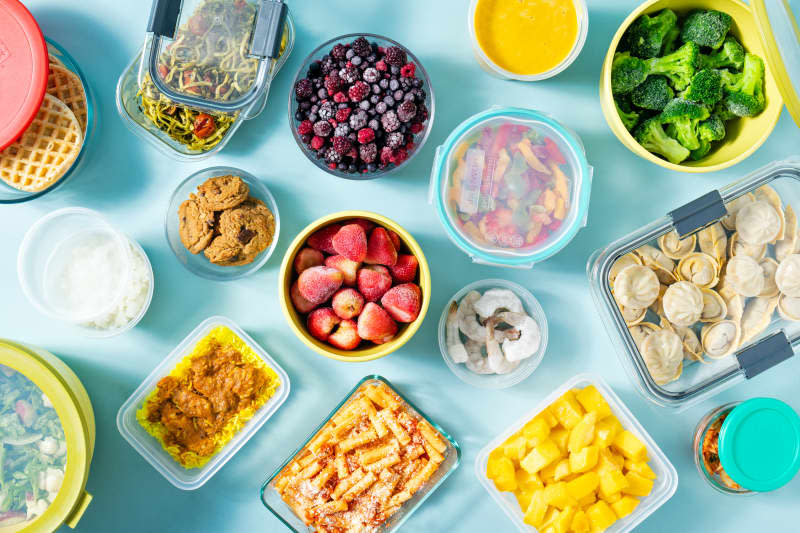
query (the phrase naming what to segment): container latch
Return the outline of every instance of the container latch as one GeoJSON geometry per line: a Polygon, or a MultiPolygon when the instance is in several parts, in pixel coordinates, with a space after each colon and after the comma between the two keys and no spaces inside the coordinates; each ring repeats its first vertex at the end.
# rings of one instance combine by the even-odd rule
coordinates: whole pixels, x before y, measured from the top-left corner
{"type": "Polygon", "coordinates": [[[682,238],[713,223],[727,215],[727,211],[725,207],[720,194],[717,190],[714,190],[674,210],[669,213],[673,221],[674,226],[680,238],[682,238]]]}
{"type": "Polygon", "coordinates": [[[736,356],[738,360],[740,368],[744,370],[746,378],[749,379],[782,362],[793,356],[794,352],[790,343],[783,331],[778,331],[753,345],[739,352],[736,356]]]}
{"type": "Polygon", "coordinates": [[[287,12],[287,7],[282,0],[262,0],[258,12],[254,27],[250,50],[250,54],[254,56],[261,57],[277,58],[280,54],[280,49],[287,12]]]}
{"type": "Polygon", "coordinates": [[[166,37],[172,39],[175,34],[179,17],[181,5],[181,0],[154,0],[151,9],[147,31],[159,36],[166,37]]]}

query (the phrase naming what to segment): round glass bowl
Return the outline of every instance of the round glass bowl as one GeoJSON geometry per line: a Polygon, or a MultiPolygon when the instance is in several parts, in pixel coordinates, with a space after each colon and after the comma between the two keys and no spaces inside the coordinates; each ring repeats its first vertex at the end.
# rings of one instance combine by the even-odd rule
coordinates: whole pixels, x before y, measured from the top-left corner
{"type": "Polygon", "coordinates": [[[42,196],[60,187],[82,167],[86,159],[87,148],[92,139],[96,127],[97,117],[93,96],[87,80],[77,63],[62,47],[46,37],[48,52],[51,58],[55,58],[63,64],[66,69],[77,75],[81,82],[86,99],[87,111],[87,121],[86,130],[83,134],[83,141],[80,151],[70,167],[61,178],[44,190],[33,192],[20,190],[12,187],[0,179],[0,204],[9,203],[19,203],[29,201],[42,196]]]}
{"type": "Polygon", "coordinates": [[[459,291],[447,302],[442,313],[438,327],[438,338],[441,355],[447,365],[454,374],[465,383],[476,387],[488,389],[502,389],[516,385],[531,375],[542,361],[548,344],[548,324],[544,311],[538,301],[530,291],[515,283],[500,279],[487,279],[474,282],[466,286],[459,291]],[[451,357],[447,348],[446,329],[447,320],[450,308],[452,302],[460,303],[464,296],[471,291],[477,291],[482,294],[489,289],[509,289],[520,298],[527,314],[537,322],[541,331],[541,342],[539,348],[532,356],[522,360],[517,368],[507,374],[478,374],[471,371],[462,363],[456,363],[451,357]]]}
{"type": "Polygon", "coordinates": [[[242,169],[224,166],[205,168],[189,176],[177,186],[170,199],[164,222],[166,238],[174,254],[180,263],[191,272],[201,277],[216,281],[228,281],[238,279],[249,275],[261,268],[268,261],[276,246],[280,232],[280,218],[276,201],[267,187],[263,185],[259,179],[242,169]],[[178,210],[181,204],[197,191],[197,187],[210,178],[232,174],[239,177],[248,185],[250,196],[262,201],[274,215],[275,229],[272,241],[268,247],[256,257],[252,263],[236,266],[224,266],[211,263],[203,253],[193,254],[186,249],[180,238],[178,210]]]}
{"type": "Polygon", "coordinates": [[[710,472],[706,467],[702,452],[703,443],[712,424],[721,417],[730,413],[731,410],[743,402],[731,402],[718,407],[708,412],[699,422],[694,432],[693,445],[693,451],[694,461],[699,473],[708,484],[721,493],[733,495],[747,495],[754,494],[754,492],[744,488],[735,489],[725,484],[719,474],[710,472]]]}
{"type": "Polygon", "coordinates": [[[40,312],[52,318],[75,326],[88,337],[108,337],[117,335],[135,326],[145,314],[151,302],[154,288],[154,275],[148,257],[140,245],[115,229],[97,212],[85,208],[73,207],[51,212],[40,219],[28,230],[19,248],[17,268],[19,280],[23,293],[40,312]],[[147,292],[140,298],[141,293],[131,296],[126,292],[132,283],[146,283],[147,287],[141,289],[147,292]],[[117,324],[120,317],[130,316],[123,324],[117,324]],[[74,291],[65,290],[68,283],[74,291]],[[131,314],[132,306],[139,306],[131,314]]]}
{"type": "MultiPolygon", "coordinates": [[[[309,54],[300,66],[295,76],[289,96],[288,107],[289,122],[294,137],[302,153],[319,168],[325,172],[341,178],[355,180],[365,180],[378,178],[392,173],[406,166],[418,154],[428,138],[433,124],[435,113],[435,100],[432,87],[427,73],[419,59],[403,45],[387,37],[368,33],[353,33],[336,37],[320,45],[309,54]],[[414,148],[400,165],[390,164],[384,168],[371,172],[360,173],[356,172],[352,173],[330,168],[324,158],[318,157],[318,152],[312,149],[304,143],[297,129],[300,122],[295,115],[298,109],[294,88],[299,80],[307,77],[311,64],[320,60],[323,56],[328,54],[334,45],[339,44],[348,45],[358,37],[363,37],[372,43],[376,43],[381,47],[388,47],[395,46],[401,48],[406,52],[409,62],[416,65],[416,77],[423,81],[422,88],[425,92],[425,98],[424,103],[428,110],[428,117],[424,124],[424,129],[414,135],[414,148]]],[[[378,158],[381,156],[378,149],[378,158]]]]}
{"type": "MultiPolygon", "coordinates": [[[[469,8],[467,25],[475,58],[479,65],[488,73],[502,79],[524,81],[538,81],[550,78],[557,75],[571,65],[578,57],[584,46],[588,32],[589,16],[585,0],[573,0],[576,13],[578,26],[575,41],[570,51],[563,60],[554,67],[541,73],[526,75],[515,73],[499,66],[488,56],[479,43],[475,26],[475,17],[478,4],[481,0],[472,0],[469,8]]],[[[536,46],[536,39],[532,38],[530,42],[532,47],[536,46]]],[[[532,49],[530,53],[536,53],[532,49]]]]}

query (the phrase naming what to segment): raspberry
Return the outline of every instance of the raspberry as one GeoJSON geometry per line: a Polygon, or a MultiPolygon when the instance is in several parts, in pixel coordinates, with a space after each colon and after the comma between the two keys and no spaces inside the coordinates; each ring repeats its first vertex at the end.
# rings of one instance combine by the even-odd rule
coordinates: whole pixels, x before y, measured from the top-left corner
{"type": "Polygon", "coordinates": [[[295,94],[297,101],[302,101],[308,99],[312,95],[313,91],[313,83],[305,78],[298,81],[295,87],[295,94]]]}
{"type": "Polygon", "coordinates": [[[386,132],[392,132],[396,130],[400,127],[400,122],[394,110],[389,110],[381,116],[381,121],[383,128],[386,132]]]}
{"type": "Polygon", "coordinates": [[[325,88],[329,95],[333,95],[341,89],[342,85],[342,80],[336,71],[332,71],[329,75],[325,77],[324,84],[325,88]]]}
{"type": "Polygon", "coordinates": [[[345,137],[337,136],[333,137],[332,146],[337,153],[341,155],[345,155],[349,153],[352,149],[352,145],[350,141],[345,137]]]}
{"type": "Polygon", "coordinates": [[[400,71],[400,75],[405,78],[413,78],[415,75],[416,66],[412,63],[408,63],[402,67],[401,67],[400,71]]]}
{"type": "Polygon", "coordinates": [[[367,113],[363,110],[358,110],[356,113],[352,114],[349,118],[350,127],[354,130],[358,130],[366,126],[368,121],[368,117],[367,113]]]}
{"type": "Polygon", "coordinates": [[[396,46],[393,46],[386,49],[386,51],[384,59],[388,64],[393,65],[400,67],[407,63],[407,57],[406,53],[403,49],[396,46]]]}
{"type": "Polygon", "coordinates": [[[393,154],[391,153],[393,152],[391,148],[385,145],[381,150],[380,155],[380,161],[385,165],[391,162],[393,154]]]}
{"type": "Polygon", "coordinates": [[[365,69],[362,77],[366,82],[373,83],[377,82],[380,78],[380,74],[377,69],[373,67],[368,67],[370,68],[365,69]]]}
{"type": "Polygon", "coordinates": [[[297,132],[301,135],[305,135],[311,133],[313,130],[313,123],[309,120],[304,120],[297,126],[297,132]]]}
{"type": "Polygon", "coordinates": [[[405,161],[408,157],[407,151],[403,148],[399,148],[393,151],[391,160],[395,165],[399,165],[405,161]]]}
{"type": "Polygon", "coordinates": [[[359,155],[362,161],[366,163],[372,163],[376,159],[377,155],[377,147],[375,143],[367,143],[369,144],[364,144],[359,147],[359,155]]]}
{"type": "Polygon", "coordinates": [[[411,101],[404,101],[398,106],[397,111],[397,116],[401,122],[408,122],[413,119],[417,112],[417,106],[411,101]]]}
{"type": "Polygon", "coordinates": [[[314,124],[313,130],[316,135],[320,137],[328,137],[331,133],[333,128],[329,122],[321,120],[314,124]]]}
{"type": "Polygon", "coordinates": [[[358,55],[363,57],[369,55],[371,48],[369,42],[362,36],[353,41],[351,46],[354,53],[358,55]]]}
{"type": "Polygon", "coordinates": [[[398,132],[394,132],[386,135],[386,146],[387,146],[393,149],[399,148],[402,144],[404,140],[402,133],[398,132]]]}
{"type": "Polygon", "coordinates": [[[409,152],[413,151],[416,146],[414,142],[412,141],[406,142],[405,149],[409,152]]]}
{"type": "Polygon", "coordinates": [[[375,132],[370,128],[366,127],[368,128],[363,128],[358,131],[358,140],[360,144],[365,144],[369,143],[374,140],[375,136],[375,132]]]}
{"type": "Polygon", "coordinates": [[[337,164],[333,162],[332,162],[327,165],[329,169],[335,170],[337,168],[337,164]]]}
{"type": "Polygon", "coordinates": [[[338,103],[342,103],[347,101],[348,97],[346,96],[344,92],[341,91],[334,93],[333,98],[334,102],[338,103]]]}
{"type": "Polygon", "coordinates": [[[311,141],[311,147],[315,150],[319,150],[323,146],[325,142],[324,138],[318,136],[314,136],[311,141]]]}
{"type": "Polygon", "coordinates": [[[350,115],[352,109],[348,108],[342,108],[337,110],[335,114],[335,118],[337,122],[343,122],[347,120],[350,115]]]}
{"type": "Polygon", "coordinates": [[[332,49],[330,55],[336,59],[341,60],[345,58],[347,52],[347,48],[341,44],[336,44],[332,49]]]}
{"type": "Polygon", "coordinates": [[[369,86],[365,82],[361,81],[357,81],[348,89],[348,94],[351,100],[355,102],[359,102],[363,100],[369,94],[370,90],[369,86]]]}
{"type": "Polygon", "coordinates": [[[388,67],[385,61],[384,60],[378,60],[380,61],[376,62],[375,67],[378,71],[388,71],[388,67]]]}
{"type": "Polygon", "coordinates": [[[424,125],[420,122],[416,122],[411,124],[409,128],[412,133],[416,134],[418,133],[424,129],[424,125]]]}

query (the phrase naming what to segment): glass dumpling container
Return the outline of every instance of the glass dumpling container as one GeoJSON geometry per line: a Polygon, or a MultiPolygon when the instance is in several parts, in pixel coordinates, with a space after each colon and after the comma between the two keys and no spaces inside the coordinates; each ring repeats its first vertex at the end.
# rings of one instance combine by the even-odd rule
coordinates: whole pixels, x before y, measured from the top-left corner
{"type": "MultiPolygon", "coordinates": [[[[793,356],[795,348],[800,342],[800,297],[792,288],[798,273],[793,264],[800,262],[796,207],[800,208],[800,159],[773,162],[738,181],[704,195],[594,253],[586,266],[593,297],[627,374],[645,398],[663,407],[683,410],[733,385],[753,377],[793,356]],[[640,310],[639,304],[631,306],[629,283],[635,276],[658,293],[654,301],[640,310]],[[656,274],[658,285],[644,281],[650,276],[640,268],[645,266],[656,274]],[[670,330],[680,338],[664,332],[648,343],[649,336],[661,330],[670,330]],[[621,295],[619,301],[613,289],[617,284],[621,295]],[[629,269],[623,280],[619,275],[629,269]]],[[[636,297],[648,291],[636,289],[636,297]]]]}
{"type": "Polygon", "coordinates": [[[221,149],[244,121],[258,116],[265,106],[272,80],[288,58],[294,43],[294,30],[286,4],[279,0],[187,0],[179,2],[154,0],[144,46],[122,74],[118,82],[116,97],[118,111],[129,129],[167,154],[178,159],[188,160],[204,158],[221,149]]]}
{"type": "Polygon", "coordinates": [[[570,242],[587,221],[593,168],[588,164],[582,142],[577,135],[546,114],[522,108],[493,108],[470,117],[461,123],[437,149],[431,177],[429,202],[433,204],[441,222],[451,240],[475,262],[501,266],[527,268],[554,255],[570,242]]]}

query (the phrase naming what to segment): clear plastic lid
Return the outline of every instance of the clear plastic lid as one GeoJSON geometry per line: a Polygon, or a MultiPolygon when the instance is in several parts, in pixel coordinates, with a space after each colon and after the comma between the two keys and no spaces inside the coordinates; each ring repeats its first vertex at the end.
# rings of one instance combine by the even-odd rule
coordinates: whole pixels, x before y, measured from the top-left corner
{"type": "Polygon", "coordinates": [[[45,513],[60,491],[66,470],[67,454],[67,443],[63,427],[51,401],[38,386],[21,373],[5,365],[0,365],[0,458],[2,464],[0,471],[0,527],[4,528],[31,522],[45,513]]]}
{"type": "Polygon", "coordinates": [[[434,201],[440,218],[452,240],[476,261],[507,266],[530,266],[553,255],[566,245],[585,224],[588,209],[592,170],[587,163],[582,143],[576,135],[553,119],[535,111],[516,108],[496,108],[477,114],[460,124],[437,151],[431,183],[434,201]]]}

